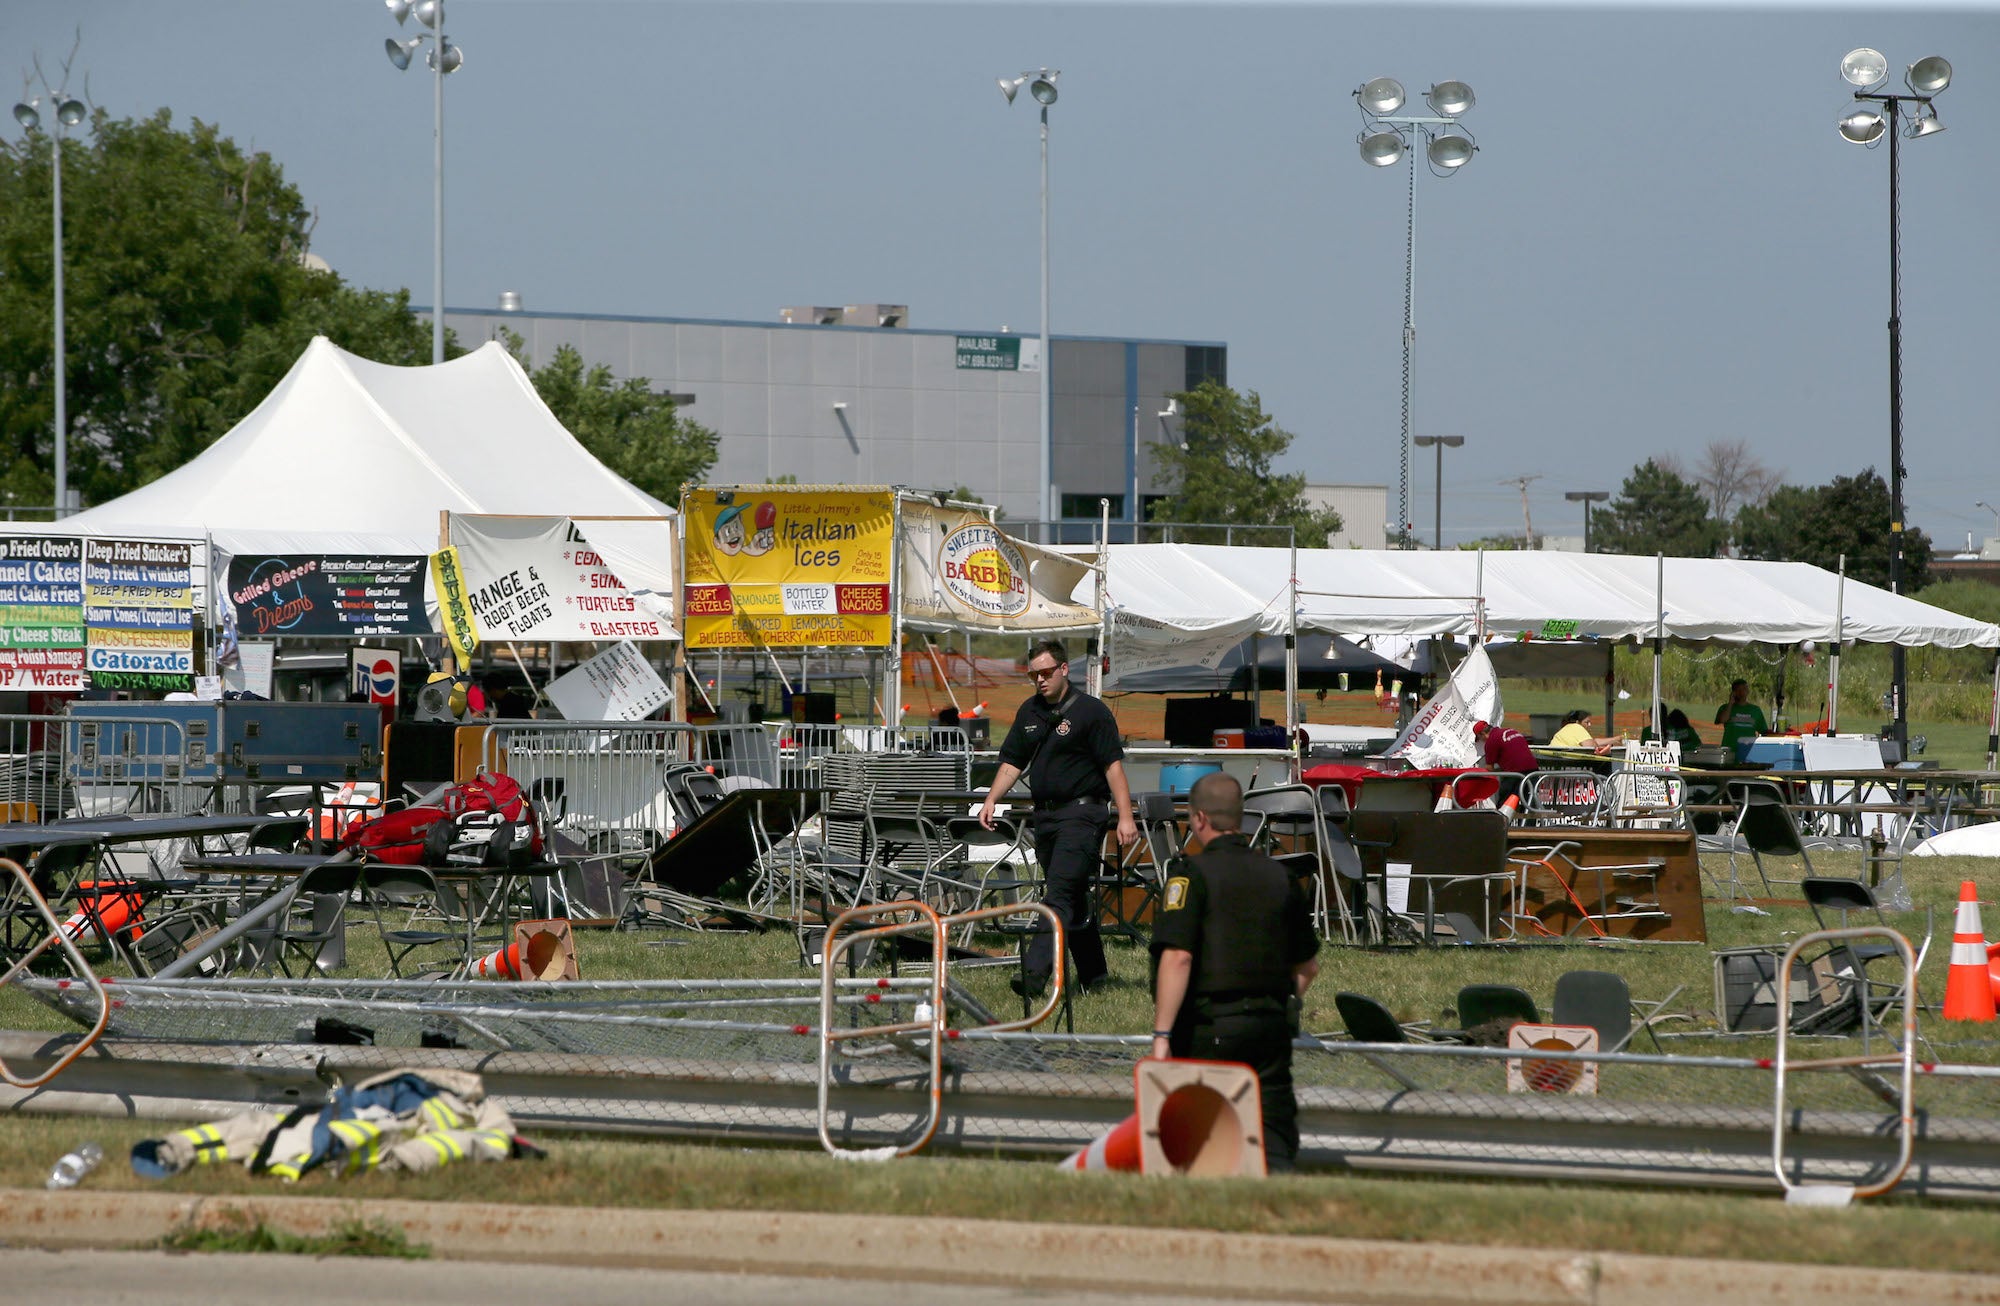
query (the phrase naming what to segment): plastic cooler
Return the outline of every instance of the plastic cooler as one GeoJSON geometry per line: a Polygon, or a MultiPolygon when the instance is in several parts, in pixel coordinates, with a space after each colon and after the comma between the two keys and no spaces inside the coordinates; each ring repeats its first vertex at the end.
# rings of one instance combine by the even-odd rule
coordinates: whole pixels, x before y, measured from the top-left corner
{"type": "Polygon", "coordinates": [[[1222,769],[1219,765],[1204,763],[1163,764],[1160,773],[1160,787],[1165,792],[1175,794],[1185,794],[1191,789],[1192,785],[1204,775],[1216,773],[1222,769]]]}

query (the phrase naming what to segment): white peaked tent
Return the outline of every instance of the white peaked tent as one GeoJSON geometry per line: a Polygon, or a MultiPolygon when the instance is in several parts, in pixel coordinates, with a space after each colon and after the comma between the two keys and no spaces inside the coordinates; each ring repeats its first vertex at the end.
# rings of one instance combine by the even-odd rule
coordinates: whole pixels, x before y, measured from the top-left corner
{"type": "Polygon", "coordinates": [[[593,457],[549,411],[518,364],[495,342],[438,366],[403,367],[374,363],[316,337],[263,403],[200,455],[162,478],[52,526],[66,534],[207,538],[228,553],[430,553],[439,546],[439,512],[653,518],[649,521],[582,522],[579,527],[631,590],[673,597],[672,508],[637,489],[593,457]]]}

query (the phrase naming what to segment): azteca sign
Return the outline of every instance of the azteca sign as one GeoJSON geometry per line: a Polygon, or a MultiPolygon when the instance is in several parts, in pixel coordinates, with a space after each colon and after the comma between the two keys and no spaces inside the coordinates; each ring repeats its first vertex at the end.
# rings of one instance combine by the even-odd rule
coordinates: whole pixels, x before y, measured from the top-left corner
{"type": "Polygon", "coordinates": [[[995,527],[983,524],[969,524],[950,533],[940,545],[938,572],[947,594],[959,604],[990,617],[1014,617],[1027,612],[1031,597],[1027,560],[1011,539],[995,527]]]}

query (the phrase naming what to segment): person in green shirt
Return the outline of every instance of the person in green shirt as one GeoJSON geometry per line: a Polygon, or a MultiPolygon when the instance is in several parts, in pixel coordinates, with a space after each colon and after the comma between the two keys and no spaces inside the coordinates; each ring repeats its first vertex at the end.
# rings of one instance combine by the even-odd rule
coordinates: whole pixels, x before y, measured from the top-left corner
{"type": "Polygon", "coordinates": [[[1749,688],[1746,680],[1739,679],[1732,681],[1730,699],[1716,711],[1715,724],[1724,726],[1721,745],[1740,757],[1739,744],[1769,732],[1768,724],[1760,708],[1749,702],[1749,688]]]}
{"type": "MultiPolygon", "coordinates": [[[[1664,740],[1679,743],[1684,757],[1695,748],[1702,746],[1702,740],[1686,715],[1680,708],[1667,709],[1662,725],[1664,740]]],[[[1642,732],[1642,741],[1650,742],[1658,738],[1648,725],[1642,732]]]]}

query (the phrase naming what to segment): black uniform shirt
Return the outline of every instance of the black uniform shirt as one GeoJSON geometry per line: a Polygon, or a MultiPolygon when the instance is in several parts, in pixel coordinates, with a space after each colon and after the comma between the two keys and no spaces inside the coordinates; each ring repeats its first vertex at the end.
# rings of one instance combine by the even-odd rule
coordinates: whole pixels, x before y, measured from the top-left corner
{"type": "Polygon", "coordinates": [[[1059,706],[1051,707],[1039,691],[1022,704],[1011,729],[999,748],[1000,761],[1028,772],[1031,793],[1037,802],[1061,802],[1083,798],[1110,799],[1106,770],[1124,757],[1115,717],[1101,701],[1072,688],[1059,706]]]}
{"type": "Polygon", "coordinates": [[[1314,958],[1319,948],[1306,899],[1288,870],[1272,858],[1249,849],[1242,833],[1220,834],[1167,881],[1154,922],[1152,948],[1155,958],[1165,947],[1188,951],[1195,957],[1189,996],[1222,994],[1290,996],[1294,991],[1292,968],[1314,958]]]}

